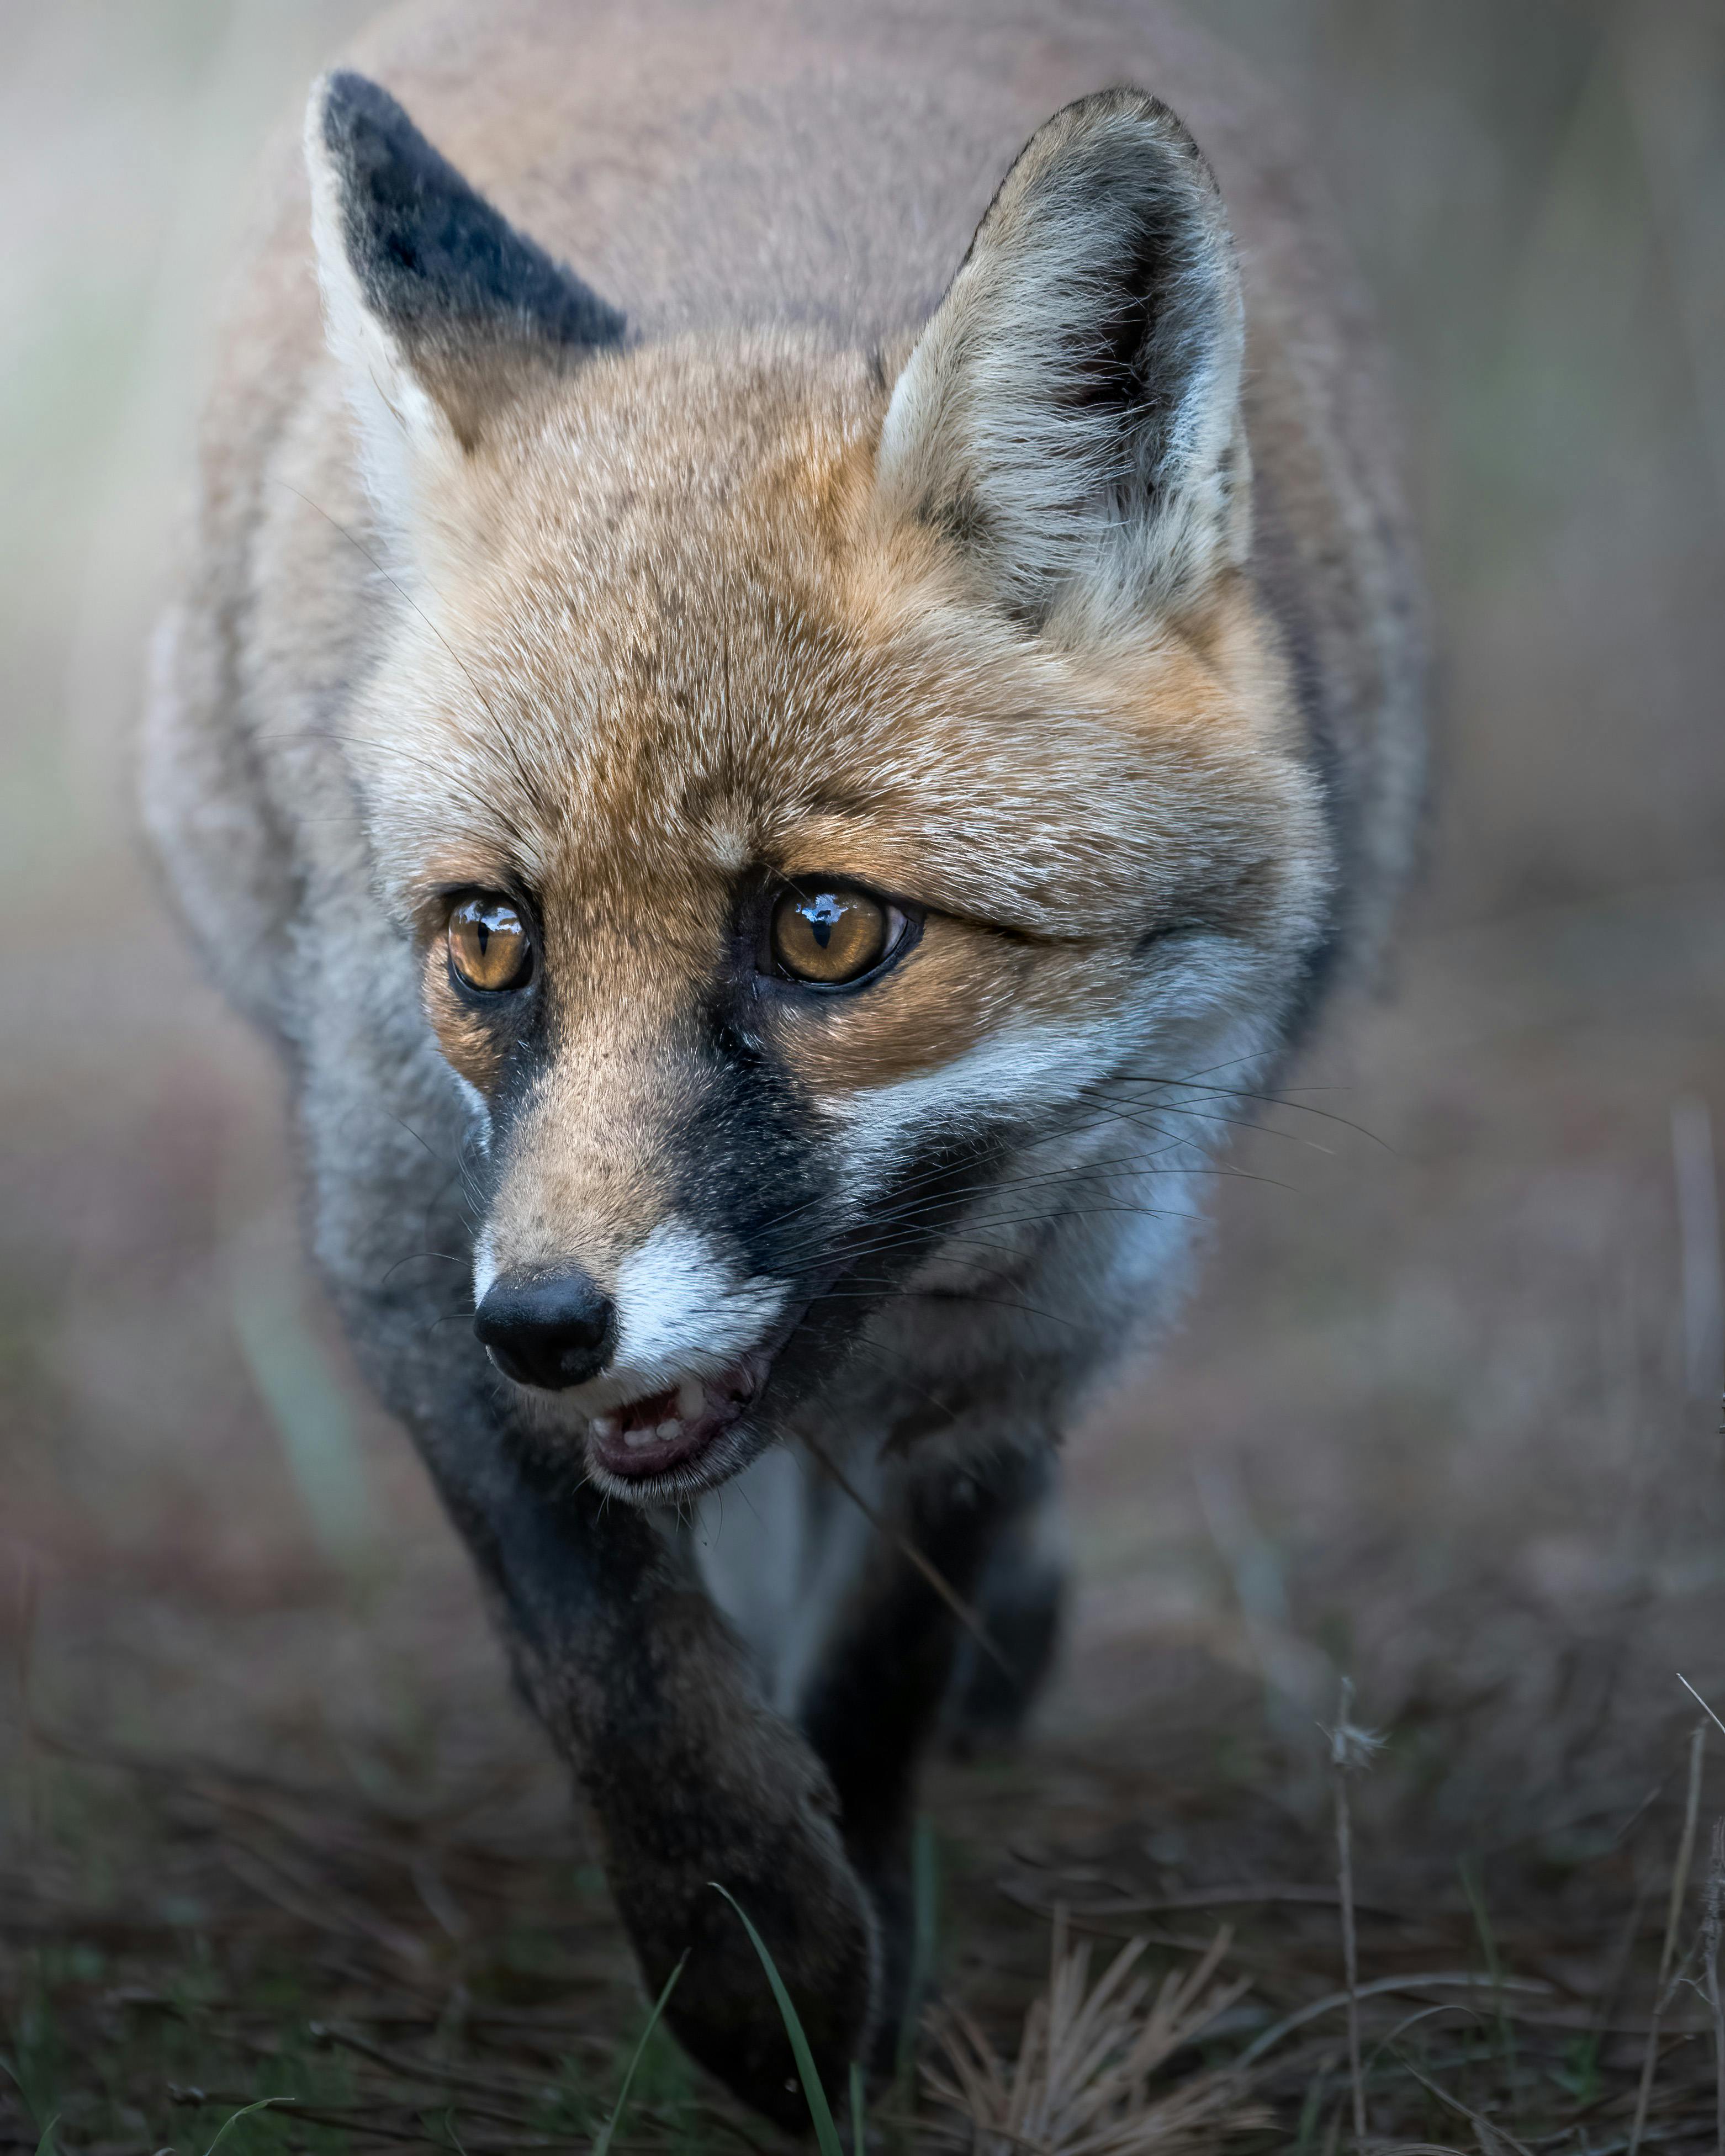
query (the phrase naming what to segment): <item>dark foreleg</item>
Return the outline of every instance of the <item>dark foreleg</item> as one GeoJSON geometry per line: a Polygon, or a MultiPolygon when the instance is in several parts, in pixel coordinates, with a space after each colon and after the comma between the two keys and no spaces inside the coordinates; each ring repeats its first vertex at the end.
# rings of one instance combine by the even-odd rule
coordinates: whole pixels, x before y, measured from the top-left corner
{"type": "Polygon", "coordinates": [[[798,1719],[837,1788],[845,1846],[868,1887],[880,1918],[884,1951],[876,2064],[882,2064],[907,2005],[912,1924],[910,1851],[916,1774],[951,1690],[961,1648],[996,1659],[1008,1651],[990,1637],[974,1640],[947,1599],[904,1549],[908,1542],[959,1602],[973,1606],[1000,1539],[1043,1486],[1049,1468],[1040,1450],[1004,1450],[985,1461],[904,1472],[889,1502],[867,1563],[805,1692],[798,1719]]]}
{"type": "Polygon", "coordinates": [[[1066,1565],[1054,1454],[1043,1454],[1040,1475],[1029,1480],[1021,1503],[995,1541],[977,1589],[977,1608],[990,1646],[968,1635],[959,1641],[952,1679],[942,1717],[942,1737],[961,1758],[1007,1746],[1017,1737],[1048,1675],[1058,1646],[1065,1604],[1066,1565]]]}
{"type": "Polygon", "coordinates": [[[601,1835],[608,1876],[649,1986],[656,1989],[685,1950],[691,1956],[667,2015],[690,2052],[760,2108],[791,2123],[803,2123],[792,2056],[760,1966],[735,1913],[712,1888],[722,1883],[758,1927],[799,2010],[824,2082],[834,2087],[869,2045],[879,1985],[876,1915],[839,1840],[833,1785],[808,1744],[762,1704],[734,1637],[645,1517],[599,1502],[567,1475],[493,1455],[476,1474],[470,1456],[450,1460],[428,1446],[445,1496],[491,1588],[522,1683],[557,1744],[572,1761],[601,1835]]]}

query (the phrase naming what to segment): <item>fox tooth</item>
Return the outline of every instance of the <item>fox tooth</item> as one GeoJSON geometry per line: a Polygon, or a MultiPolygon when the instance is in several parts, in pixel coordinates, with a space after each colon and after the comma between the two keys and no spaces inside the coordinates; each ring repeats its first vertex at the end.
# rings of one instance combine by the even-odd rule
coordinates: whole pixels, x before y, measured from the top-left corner
{"type": "Polygon", "coordinates": [[[630,1449],[640,1449],[655,1442],[660,1433],[650,1427],[642,1426],[626,1430],[623,1434],[624,1445],[630,1449]]]}
{"type": "Polygon", "coordinates": [[[680,1419],[670,1418],[663,1421],[657,1426],[656,1435],[661,1439],[676,1438],[683,1434],[684,1425],[680,1419]]]}
{"type": "Polygon", "coordinates": [[[593,1435],[603,1441],[613,1439],[618,1435],[619,1428],[619,1418],[614,1414],[603,1414],[591,1419],[591,1430],[593,1435]]]}
{"type": "Polygon", "coordinates": [[[702,1414],[706,1406],[706,1391],[701,1381],[696,1378],[685,1378],[680,1384],[677,1390],[677,1406],[680,1415],[685,1421],[693,1421],[702,1414]]]}

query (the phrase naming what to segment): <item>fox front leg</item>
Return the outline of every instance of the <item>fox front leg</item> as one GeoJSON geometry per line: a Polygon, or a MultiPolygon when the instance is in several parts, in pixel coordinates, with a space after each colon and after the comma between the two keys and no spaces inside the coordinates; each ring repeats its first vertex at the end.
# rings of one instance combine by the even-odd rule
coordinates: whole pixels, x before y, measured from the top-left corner
{"type": "Polygon", "coordinates": [[[471,1430],[458,1443],[433,1440],[423,1449],[500,1609],[520,1681],[554,1740],[571,1762],[598,1826],[610,1884],[651,1990],[659,1989],[685,1950],[690,1957],[666,2014],[689,2051],[750,2103],[789,2125],[805,2121],[791,2051],[753,1947],[714,1882],[729,1890],[760,1931],[796,2004],[825,2084],[841,2087],[850,2061],[867,2056],[880,1988],[878,1920],[839,1840],[832,1783],[807,1743],[760,1702],[732,1634],[644,1516],[600,1502],[563,1470],[545,1467],[488,1434],[476,1462],[471,1430]]]}

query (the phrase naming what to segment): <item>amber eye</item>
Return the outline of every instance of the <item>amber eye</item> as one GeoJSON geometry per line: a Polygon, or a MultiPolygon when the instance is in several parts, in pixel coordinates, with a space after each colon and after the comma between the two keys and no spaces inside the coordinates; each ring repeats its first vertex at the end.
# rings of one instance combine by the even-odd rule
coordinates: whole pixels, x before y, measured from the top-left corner
{"type": "Polygon", "coordinates": [[[447,936],[450,963],[459,979],[470,988],[487,992],[507,991],[524,985],[531,970],[531,947],[524,921],[516,907],[501,897],[480,896],[461,901],[449,915],[447,936]]]}
{"type": "Polygon", "coordinates": [[[834,986],[855,981],[871,972],[886,955],[899,921],[895,911],[880,901],[855,891],[804,887],[787,891],[778,901],[771,921],[773,961],[784,973],[811,983],[834,986]]]}

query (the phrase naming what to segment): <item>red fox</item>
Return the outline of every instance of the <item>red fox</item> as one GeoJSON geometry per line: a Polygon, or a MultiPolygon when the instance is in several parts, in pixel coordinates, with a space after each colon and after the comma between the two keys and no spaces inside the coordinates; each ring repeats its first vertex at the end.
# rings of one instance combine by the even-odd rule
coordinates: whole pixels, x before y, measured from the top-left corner
{"type": "Polygon", "coordinates": [[[649,1984],[691,1955],[670,2013],[688,2049],[757,2106],[785,2115],[789,2051],[724,1884],[767,1938],[828,2074],[887,2055],[907,1999],[906,1846],[918,1761],[938,1732],[1007,1728],[1053,1649],[1060,1599],[1051,1456],[1084,1396],[1178,1296],[1204,1170],[1240,1101],[1263,1091],[1337,979],[1380,944],[1411,848],[1420,789],[1421,606],[1365,324],[1309,208],[1307,166],[1277,115],[1194,33],[1133,0],[905,7],[892,1],[464,0],[395,14],[311,95],[302,157],[275,179],[220,350],[190,562],[156,648],[146,739],[146,817],[216,979],[279,1040],[295,1079],[313,1250],[372,1381],[410,1430],[491,1594],[526,1693],[574,1769],[649,1984]]]}

